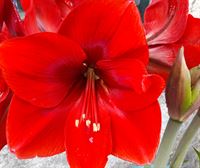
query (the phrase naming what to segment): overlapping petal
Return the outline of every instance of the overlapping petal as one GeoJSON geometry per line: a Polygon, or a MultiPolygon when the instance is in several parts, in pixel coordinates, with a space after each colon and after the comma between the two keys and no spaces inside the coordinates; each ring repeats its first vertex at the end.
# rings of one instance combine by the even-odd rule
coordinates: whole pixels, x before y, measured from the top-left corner
{"type": "Polygon", "coordinates": [[[28,29],[31,29],[31,26],[37,27],[38,28],[38,32],[41,31],[57,31],[58,28],[62,20],[61,12],[60,11],[55,1],[51,0],[21,0],[22,5],[24,10],[25,10],[25,23],[28,21],[32,20],[33,26],[30,21],[30,24],[26,24],[26,29],[31,32],[28,33],[34,33],[34,31],[32,32],[28,29]]]}
{"type": "Polygon", "coordinates": [[[180,47],[181,45],[177,43],[172,43],[174,44],[159,45],[150,47],[149,50],[150,57],[150,61],[147,68],[149,73],[153,74],[157,74],[161,76],[162,76],[166,81],[168,77],[172,66],[173,65],[177,55],[180,47]]]}
{"type": "Polygon", "coordinates": [[[162,78],[156,75],[148,75],[145,69],[145,66],[140,61],[132,59],[118,59],[120,60],[104,61],[98,62],[98,67],[100,70],[100,76],[104,81],[107,88],[110,96],[112,100],[116,105],[116,106],[124,111],[130,111],[140,109],[145,107],[155,102],[158,97],[162,91],[164,87],[164,82],[162,78]]]}
{"type": "Polygon", "coordinates": [[[25,33],[23,25],[18,12],[13,3],[12,0],[4,0],[4,13],[3,17],[6,24],[6,27],[7,25],[9,31],[12,36],[23,36],[25,33]]]}
{"type": "Polygon", "coordinates": [[[50,33],[41,33],[24,38],[20,38],[11,40],[1,44],[0,62],[2,69],[3,74],[9,86],[14,92],[17,95],[23,99],[35,105],[43,107],[52,107],[57,105],[61,102],[68,92],[68,91],[73,85],[77,78],[82,72],[82,63],[86,57],[82,51],[81,48],[71,41],[63,37],[56,34],[50,33]]]}
{"type": "Polygon", "coordinates": [[[7,94],[6,100],[5,98],[0,104],[0,150],[1,150],[3,146],[7,144],[6,133],[6,129],[7,115],[8,107],[10,103],[12,95],[11,91],[8,96],[7,94]]]}
{"type": "Polygon", "coordinates": [[[161,64],[155,61],[155,62],[151,60],[148,65],[147,70],[150,74],[157,74],[163,77],[164,80],[167,81],[167,79],[170,73],[171,67],[164,65],[161,64]]]}
{"type": "Polygon", "coordinates": [[[8,144],[12,152],[16,154],[20,158],[29,158],[37,156],[51,156],[63,152],[65,149],[65,140],[64,142],[65,137],[64,133],[65,123],[70,110],[73,106],[73,103],[77,100],[80,95],[83,83],[80,80],[79,83],[75,85],[69,95],[57,106],[53,108],[41,108],[33,105],[15,96],[12,101],[8,116],[7,127],[8,144]]]}
{"type": "Polygon", "coordinates": [[[179,50],[181,46],[180,41],[185,31],[187,25],[188,13],[188,0],[181,1],[179,0],[152,0],[148,8],[146,9],[145,14],[144,24],[146,31],[146,35],[149,47],[150,57],[150,62],[148,66],[148,72],[153,73],[159,74],[167,80],[170,70],[174,62],[179,50]]]}
{"type": "Polygon", "coordinates": [[[1,71],[0,74],[0,103],[6,99],[10,91],[10,90],[7,85],[4,79],[3,78],[1,71]]]}
{"type": "MultiPolygon", "coordinates": [[[[82,105],[84,97],[84,93],[83,91],[80,97],[76,102],[70,111],[70,113],[66,122],[66,129],[65,133],[66,137],[65,142],[67,152],[67,156],[70,166],[75,168],[76,167],[86,168],[91,167],[100,168],[104,167],[107,161],[107,157],[112,151],[112,138],[111,133],[110,116],[107,109],[104,109],[102,105],[99,102],[103,100],[98,100],[97,109],[97,115],[100,126],[100,130],[96,132],[93,129],[93,123],[92,123],[88,126],[87,126],[85,121],[80,122],[77,128],[76,124],[75,126],[75,121],[80,118],[82,109],[82,105]]],[[[89,115],[93,115],[95,114],[91,114],[89,115]]]]}
{"type": "Polygon", "coordinates": [[[187,26],[185,32],[183,36],[179,42],[180,44],[184,45],[184,52],[185,58],[188,68],[191,68],[196,66],[200,64],[200,29],[199,31],[200,24],[200,20],[199,18],[195,18],[191,15],[188,16],[187,26]]]}
{"type": "Polygon", "coordinates": [[[187,65],[189,69],[190,69],[196,66],[200,65],[200,45],[188,45],[184,47],[184,54],[186,62],[187,65]]]}
{"type": "Polygon", "coordinates": [[[64,126],[66,115],[65,110],[67,110],[65,106],[61,105],[56,107],[57,108],[44,109],[34,106],[14,96],[9,112],[7,126],[8,139],[8,143],[10,150],[14,153],[20,158],[29,158],[37,156],[50,156],[64,151],[64,126]]]}
{"type": "Polygon", "coordinates": [[[175,44],[169,44],[163,45],[153,46],[150,48],[149,49],[150,54],[151,62],[154,61],[160,64],[165,65],[171,67],[173,64],[177,55],[178,51],[180,47],[180,46],[181,45],[173,43],[175,44]]]}
{"type": "Polygon", "coordinates": [[[187,22],[188,10],[188,0],[152,0],[150,4],[147,8],[145,12],[144,20],[144,24],[146,32],[148,43],[149,45],[164,44],[173,43],[179,40],[183,34],[184,33],[187,22]]]}
{"type": "Polygon", "coordinates": [[[200,24],[200,20],[199,18],[195,18],[191,15],[188,15],[187,23],[187,27],[186,28],[183,36],[180,41],[182,43],[185,45],[200,45],[200,29],[199,31],[200,24]]]}
{"type": "Polygon", "coordinates": [[[25,18],[24,23],[27,35],[28,34],[30,34],[43,31],[53,32],[57,32],[63,20],[71,10],[83,0],[41,0],[21,0],[21,3],[23,8],[25,12],[25,18]]]}
{"type": "Polygon", "coordinates": [[[0,31],[2,29],[3,23],[4,9],[4,0],[1,0],[0,3],[0,31]]]}
{"type": "Polygon", "coordinates": [[[112,139],[113,147],[112,154],[123,159],[130,161],[136,162],[137,164],[141,164],[150,163],[154,157],[156,149],[157,149],[159,142],[161,123],[161,118],[160,109],[158,103],[156,102],[146,108],[141,109],[136,111],[132,110],[128,112],[122,111],[114,105],[113,106],[112,101],[108,100],[111,98],[104,96],[104,91],[99,91],[100,95],[102,99],[101,103],[101,107],[108,111],[110,115],[111,119],[111,123],[112,139]]]}
{"type": "Polygon", "coordinates": [[[116,1],[107,0],[109,1],[98,0],[92,1],[90,0],[83,4],[79,6],[67,16],[61,27],[59,32],[64,35],[78,42],[87,54],[89,63],[94,64],[98,60],[104,58],[111,58],[123,56],[138,58],[146,64],[148,61],[148,55],[146,46],[146,42],[139,14],[134,3],[129,1],[120,0],[116,1]]]}

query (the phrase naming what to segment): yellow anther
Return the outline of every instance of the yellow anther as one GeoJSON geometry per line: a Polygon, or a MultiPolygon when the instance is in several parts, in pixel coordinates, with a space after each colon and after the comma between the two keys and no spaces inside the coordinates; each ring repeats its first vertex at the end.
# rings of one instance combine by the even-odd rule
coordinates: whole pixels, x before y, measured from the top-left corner
{"type": "Polygon", "coordinates": [[[98,128],[96,123],[93,123],[93,132],[98,132],[98,128]]]}
{"type": "Polygon", "coordinates": [[[91,123],[91,120],[86,120],[86,126],[89,127],[90,127],[91,123]]]}
{"type": "Polygon", "coordinates": [[[75,126],[78,127],[79,125],[79,120],[77,118],[75,121],[75,126]]]}

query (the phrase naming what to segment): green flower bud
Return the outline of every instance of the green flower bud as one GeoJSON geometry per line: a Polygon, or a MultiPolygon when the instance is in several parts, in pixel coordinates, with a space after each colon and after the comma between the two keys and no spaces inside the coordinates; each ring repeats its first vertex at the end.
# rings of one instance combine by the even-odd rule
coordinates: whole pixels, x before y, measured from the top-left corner
{"type": "Polygon", "coordinates": [[[193,96],[192,81],[190,72],[186,64],[184,56],[183,48],[181,48],[174,64],[168,80],[166,91],[166,100],[170,117],[175,120],[177,120],[181,122],[185,120],[185,118],[189,115],[191,106],[192,106],[193,102],[193,96]]]}

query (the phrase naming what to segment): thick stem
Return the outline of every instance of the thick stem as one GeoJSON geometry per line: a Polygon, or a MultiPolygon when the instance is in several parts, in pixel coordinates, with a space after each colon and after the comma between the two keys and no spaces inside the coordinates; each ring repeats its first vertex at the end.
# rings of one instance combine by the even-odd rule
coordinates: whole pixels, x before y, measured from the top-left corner
{"type": "Polygon", "coordinates": [[[176,135],[179,130],[182,123],[171,119],[169,119],[168,123],[163,136],[159,149],[157,155],[156,160],[154,162],[154,168],[163,168],[167,167],[167,164],[171,153],[176,139],[176,135]]]}
{"type": "Polygon", "coordinates": [[[193,119],[191,123],[184,134],[179,144],[175,154],[172,160],[171,168],[180,168],[184,160],[187,153],[188,149],[189,148],[192,141],[198,131],[198,130],[200,127],[200,108],[198,112],[196,115],[193,119]]]}

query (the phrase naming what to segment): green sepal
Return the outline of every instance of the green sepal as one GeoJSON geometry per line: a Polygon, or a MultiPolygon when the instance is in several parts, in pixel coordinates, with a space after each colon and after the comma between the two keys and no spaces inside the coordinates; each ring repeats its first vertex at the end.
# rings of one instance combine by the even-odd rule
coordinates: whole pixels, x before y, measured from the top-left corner
{"type": "Polygon", "coordinates": [[[187,112],[191,105],[192,101],[191,79],[190,72],[186,64],[184,56],[183,48],[181,48],[179,52],[170,74],[169,79],[167,84],[166,93],[166,100],[169,111],[169,114],[171,118],[175,120],[182,121],[187,112]]]}

